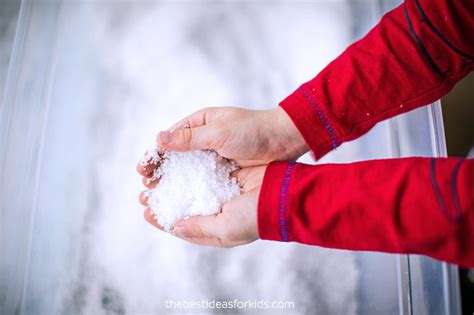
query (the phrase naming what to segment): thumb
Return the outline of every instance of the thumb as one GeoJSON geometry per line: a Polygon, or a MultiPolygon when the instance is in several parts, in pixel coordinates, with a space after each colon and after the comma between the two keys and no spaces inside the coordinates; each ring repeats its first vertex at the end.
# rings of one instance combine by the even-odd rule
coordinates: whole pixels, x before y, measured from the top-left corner
{"type": "Polygon", "coordinates": [[[194,216],[184,220],[179,221],[174,225],[173,232],[176,236],[182,237],[203,238],[211,238],[215,237],[219,234],[217,220],[217,215],[208,215],[204,216],[194,216]]]}
{"type": "Polygon", "coordinates": [[[157,138],[157,141],[160,147],[173,151],[184,151],[199,150],[212,149],[212,142],[214,138],[212,135],[212,131],[210,127],[205,125],[193,128],[178,129],[171,131],[164,131],[160,132],[157,138]]]}

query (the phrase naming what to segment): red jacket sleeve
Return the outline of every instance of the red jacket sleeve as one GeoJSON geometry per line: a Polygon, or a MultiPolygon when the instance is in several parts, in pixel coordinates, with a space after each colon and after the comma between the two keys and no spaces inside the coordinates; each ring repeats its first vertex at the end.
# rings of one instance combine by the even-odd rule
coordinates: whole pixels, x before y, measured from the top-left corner
{"type": "MultiPolygon", "coordinates": [[[[258,209],[258,225],[260,237],[264,239],[298,242],[336,248],[422,254],[467,266],[474,266],[474,160],[412,158],[378,161],[372,161],[341,165],[327,165],[311,166],[293,163],[273,163],[268,166],[261,190],[258,209]]],[[[433,102],[445,94],[462,78],[474,68],[474,0],[407,0],[403,4],[385,15],[380,22],[362,39],[352,45],[313,79],[300,87],[279,104],[290,116],[317,159],[342,143],[356,138],[365,133],[379,121],[433,102]]]]}
{"type": "Polygon", "coordinates": [[[341,249],[378,251],[396,253],[412,253],[428,255],[434,258],[466,266],[474,266],[474,160],[454,158],[404,158],[396,159],[367,161],[348,164],[309,165],[285,162],[272,163],[267,167],[260,195],[258,210],[258,225],[260,237],[267,240],[290,241],[341,249]]]}
{"type": "Polygon", "coordinates": [[[385,15],[379,23],[363,38],[349,47],[313,79],[302,86],[280,103],[301,133],[315,157],[319,158],[342,143],[356,138],[365,133],[379,121],[430,103],[444,95],[462,78],[474,69],[474,0],[408,0],[401,5],[385,15]]]}

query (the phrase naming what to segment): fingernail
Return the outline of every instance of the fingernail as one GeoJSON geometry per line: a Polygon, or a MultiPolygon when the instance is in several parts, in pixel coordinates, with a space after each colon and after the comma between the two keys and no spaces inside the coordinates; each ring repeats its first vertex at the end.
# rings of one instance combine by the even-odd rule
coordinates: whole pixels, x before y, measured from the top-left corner
{"type": "Polygon", "coordinates": [[[185,233],[186,229],[183,227],[174,227],[173,232],[174,235],[182,237],[186,236],[185,233]]]}
{"type": "Polygon", "coordinates": [[[159,135],[161,143],[161,144],[165,144],[165,145],[170,143],[171,141],[171,133],[168,131],[161,131],[159,135]]]}

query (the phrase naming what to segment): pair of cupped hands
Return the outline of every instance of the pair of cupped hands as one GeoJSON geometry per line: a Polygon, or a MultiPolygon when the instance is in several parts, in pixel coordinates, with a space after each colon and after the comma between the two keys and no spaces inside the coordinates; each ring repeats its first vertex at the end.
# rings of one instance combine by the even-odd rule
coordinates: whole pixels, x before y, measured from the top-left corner
{"type": "MultiPolygon", "coordinates": [[[[238,197],[224,204],[221,211],[217,215],[196,216],[181,220],[174,225],[172,232],[175,236],[194,243],[220,247],[231,247],[249,243],[258,239],[257,210],[259,195],[266,167],[271,161],[290,161],[296,159],[309,150],[304,140],[287,114],[279,107],[269,110],[250,110],[230,107],[216,108],[202,109],[178,122],[167,131],[160,132],[157,137],[158,145],[171,151],[213,150],[225,158],[235,160],[240,169],[233,173],[240,185],[243,193],[238,197]]],[[[159,162],[155,164],[138,164],[137,170],[143,177],[143,182],[148,189],[156,186],[159,180],[150,180],[154,170],[160,166],[159,162]]],[[[139,196],[140,203],[147,207],[144,214],[146,220],[158,229],[163,230],[162,226],[157,223],[148,205],[146,195],[143,191],[139,196]]]]}

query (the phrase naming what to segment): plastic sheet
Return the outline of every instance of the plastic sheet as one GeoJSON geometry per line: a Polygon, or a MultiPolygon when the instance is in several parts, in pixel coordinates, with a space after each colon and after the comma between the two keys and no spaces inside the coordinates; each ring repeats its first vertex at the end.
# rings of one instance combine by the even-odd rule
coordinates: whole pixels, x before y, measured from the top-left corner
{"type": "MultiPolygon", "coordinates": [[[[8,25],[14,25],[14,38],[4,35],[1,46],[9,65],[0,69],[4,85],[0,116],[0,203],[1,207],[0,244],[0,314],[165,313],[163,300],[173,298],[253,298],[296,301],[294,314],[460,314],[457,268],[425,257],[336,251],[291,244],[280,245],[260,242],[244,247],[225,251],[192,246],[151,229],[142,219],[141,210],[136,200],[141,185],[133,166],[157,132],[181,117],[202,106],[231,104],[256,108],[272,107],[301,83],[313,76],[348,44],[366,32],[377,20],[381,13],[394,5],[391,1],[247,2],[235,2],[63,1],[22,0],[21,5],[8,1],[0,4],[0,12],[10,12],[8,25]]],[[[389,157],[446,155],[440,105],[434,104],[379,124],[361,139],[345,144],[320,162],[342,162],[389,157]]]]}

